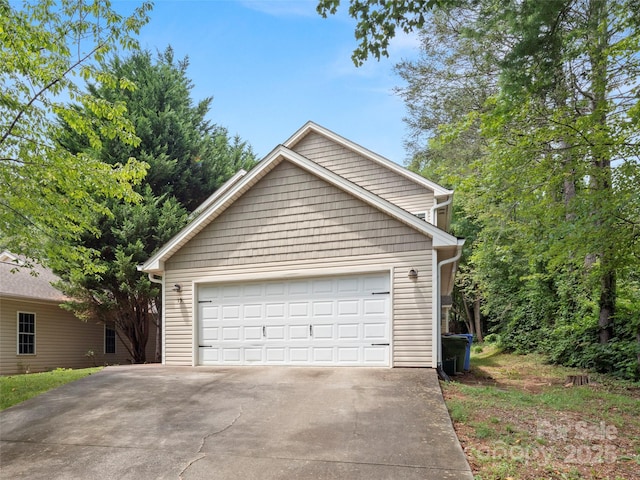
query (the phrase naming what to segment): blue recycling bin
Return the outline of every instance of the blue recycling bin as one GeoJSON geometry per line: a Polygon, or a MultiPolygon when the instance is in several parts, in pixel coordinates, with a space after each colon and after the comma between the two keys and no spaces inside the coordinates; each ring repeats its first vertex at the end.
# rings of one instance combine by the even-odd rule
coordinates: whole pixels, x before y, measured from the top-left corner
{"type": "Polygon", "coordinates": [[[473,335],[471,334],[458,334],[454,336],[463,337],[467,339],[466,351],[463,369],[465,370],[463,371],[469,371],[470,369],[470,363],[471,347],[473,339],[473,335]]]}

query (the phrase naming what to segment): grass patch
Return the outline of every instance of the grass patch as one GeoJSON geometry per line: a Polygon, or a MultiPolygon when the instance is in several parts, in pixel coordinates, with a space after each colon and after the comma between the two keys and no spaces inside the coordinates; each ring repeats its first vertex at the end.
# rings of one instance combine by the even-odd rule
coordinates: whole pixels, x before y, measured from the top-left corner
{"type": "Polygon", "coordinates": [[[87,376],[100,371],[102,367],[79,369],[75,370],[71,369],[57,369],[49,372],[6,376],[0,376],[0,411],[52,389],[87,376]]]}
{"type": "Polygon", "coordinates": [[[591,383],[583,386],[567,386],[567,376],[587,373],[580,370],[548,365],[542,356],[507,354],[490,345],[483,345],[481,349],[472,351],[471,373],[455,377],[455,382],[442,383],[443,393],[459,438],[476,477],[483,480],[513,478],[525,480],[542,479],[618,479],[637,478],[637,470],[640,463],[640,384],[618,381],[609,377],[594,375],[590,376],[591,383]]]}

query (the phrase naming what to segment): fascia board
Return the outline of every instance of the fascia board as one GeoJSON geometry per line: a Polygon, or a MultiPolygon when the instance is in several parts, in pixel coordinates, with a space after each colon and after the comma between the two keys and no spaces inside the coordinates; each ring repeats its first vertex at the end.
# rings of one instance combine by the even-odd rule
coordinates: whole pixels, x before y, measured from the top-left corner
{"type": "Polygon", "coordinates": [[[445,188],[401,166],[390,160],[355,143],[311,121],[309,121],[286,141],[283,145],[288,149],[309,132],[313,131],[327,137],[346,148],[359,154],[414,182],[433,191],[436,198],[445,197],[453,194],[453,191],[445,188]]]}
{"type": "Polygon", "coordinates": [[[194,218],[210,205],[212,204],[226,192],[230,188],[239,180],[247,174],[246,170],[242,169],[237,172],[222,185],[211,195],[205,200],[190,214],[190,218],[194,218]]]}
{"type": "Polygon", "coordinates": [[[211,217],[221,205],[223,205],[235,196],[242,190],[247,188],[257,178],[267,172],[278,157],[278,146],[249,172],[237,180],[213,201],[205,201],[208,205],[205,209],[170,240],[154,255],[138,268],[141,271],[152,273],[158,273],[164,271],[164,262],[183,245],[209,223],[213,220],[211,217]]]}

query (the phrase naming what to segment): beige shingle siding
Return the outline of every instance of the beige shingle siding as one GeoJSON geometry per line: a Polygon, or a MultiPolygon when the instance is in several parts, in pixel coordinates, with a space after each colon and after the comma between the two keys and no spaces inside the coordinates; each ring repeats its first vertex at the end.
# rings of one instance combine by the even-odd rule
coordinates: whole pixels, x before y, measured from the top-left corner
{"type": "Polygon", "coordinates": [[[192,239],[166,263],[167,270],[174,269],[237,265],[279,261],[284,262],[305,259],[354,256],[407,251],[424,250],[426,241],[424,235],[405,226],[387,215],[287,162],[283,162],[268,174],[255,186],[235,202],[211,224],[192,239]]]}
{"type": "Polygon", "coordinates": [[[332,273],[332,269],[351,267],[374,271],[393,269],[392,349],[394,366],[432,366],[431,337],[431,307],[432,301],[431,278],[431,239],[287,162],[283,162],[186,244],[165,263],[166,303],[166,363],[170,365],[190,365],[193,360],[193,301],[192,282],[207,278],[218,281],[247,274],[277,277],[284,271],[303,271],[332,273]],[[411,267],[419,270],[419,278],[414,283],[407,275],[411,267]],[[181,293],[170,290],[175,283],[182,286],[181,293]]]}
{"type": "Polygon", "coordinates": [[[312,132],[307,135],[291,148],[298,153],[354,183],[414,214],[428,212],[434,201],[433,192],[348,149],[319,134],[312,132]]]}
{"type": "Polygon", "coordinates": [[[56,303],[28,302],[2,298],[0,312],[0,375],[45,371],[57,368],[83,368],[95,366],[93,360],[85,355],[90,349],[94,352],[96,365],[113,364],[128,364],[129,355],[124,346],[117,339],[116,354],[104,354],[104,326],[89,322],[83,322],[67,311],[60,309],[56,303]],[[36,355],[17,355],[17,312],[34,313],[36,318],[36,355]]]}

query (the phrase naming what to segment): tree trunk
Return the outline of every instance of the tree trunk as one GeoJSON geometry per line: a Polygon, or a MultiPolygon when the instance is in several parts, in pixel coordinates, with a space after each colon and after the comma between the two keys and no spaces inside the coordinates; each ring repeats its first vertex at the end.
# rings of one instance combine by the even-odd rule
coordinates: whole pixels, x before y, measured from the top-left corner
{"type": "Polygon", "coordinates": [[[615,272],[609,271],[602,276],[601,283],[601,291],[599,303],[599,318],[598,322],[599,330],[599,342],[602,344],[608,343],[613,336],[613,317],[615,310],[616,293],[615,276],[615,272]]]}
{"type": "Polygon", "coordinates": [[[465,321],[467,328],[469,332],[470,333],[475,335],[476,334],[475,327],[471,310],[469,306],[469,302],[467,301],[466,297],[463,293],[462,296],[462,300],[464,305],[465,311],[465,315],[466,319],[465,321]]]}
{"type": "Polygon", "coordinates": [[[483,342],[483,338],[481,322],[480,298],[479,296],[474,300],[473,309],[473,314],[475,328],[475,332],[478,343],[483,342]]]}
{"type": "MultiPolygon", "coordinates": [[[[607,343],[613,336],[613,327],[616,297],[616,275],[612,263],[615,247],[605,233],[610,219],[608,213],[612,195],[611,153],[608,146],[601,141],[592,151],[594,173],[591,179],[591,186],[595,193],[594,213],[596,228],[600,230],[599,260],[600,287],[598,328],[600,344],[607,343]]],[[[590,0],[589,7],[590,32],[592,36],[589,55],[592,71],[591,82],[592,94],[591,98],[594,133],[604,138],[607,134],[607,90],[608,84],[607,73],[608,55],[607,51],[608,41],[608,21],[607,2],[602,0],[590,0]]]]}
{"type": "Polygon", "coordinates": [[[637,358],[637,373],[640,378],[640,323],[637,328],[637,334],[636,336],[638,345],[637,348],[638,353],[637,358]]]}

